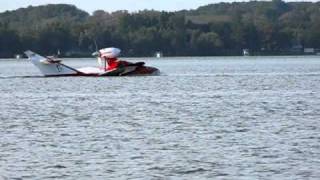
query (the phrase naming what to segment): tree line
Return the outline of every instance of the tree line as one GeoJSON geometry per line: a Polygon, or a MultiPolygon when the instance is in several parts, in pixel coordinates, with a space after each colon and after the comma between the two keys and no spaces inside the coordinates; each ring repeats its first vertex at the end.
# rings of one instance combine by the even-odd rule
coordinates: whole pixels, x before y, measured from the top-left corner
{"type": "Polygon", "coordinates": [[[12,57],[16,54],[20,54],[25,50],[30,49],[47,55],[59,52],[64,56],[87,56],[98,48],[113,46],[121,48],[126,56],[152,56],[155,52],[159,51],[168,56],[203,56],[226,55],[240,55],[243,49],[249,49],[253,52],[264,54],[277,54],[300,53],[303,48],[320,48],[320,2],[284,2],[280,0],[272,1],[256,1],[212,4],[193,10],[186,10],[174,12],[147,10],[130,13],[126,11],[106,12],[102,10],[98,10],[90,14],[72,5],[63,4],[21,8],[17,10],[0,13],[0,57],[12,57]]]}

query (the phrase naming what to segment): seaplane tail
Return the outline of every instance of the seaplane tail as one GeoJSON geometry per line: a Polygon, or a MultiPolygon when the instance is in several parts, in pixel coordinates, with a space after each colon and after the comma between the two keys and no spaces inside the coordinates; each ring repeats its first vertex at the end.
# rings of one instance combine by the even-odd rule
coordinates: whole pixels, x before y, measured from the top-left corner
{"type": "Polygon", "coordinates": [[[44,57],[29,50],[25,52],[26,55],[31,61],[41,72],[44,76],[73,76],[82,75],[83,73],[77,70],[66,65],[62,64],[60,60],[56,60],[48,57],[44,57]]]}

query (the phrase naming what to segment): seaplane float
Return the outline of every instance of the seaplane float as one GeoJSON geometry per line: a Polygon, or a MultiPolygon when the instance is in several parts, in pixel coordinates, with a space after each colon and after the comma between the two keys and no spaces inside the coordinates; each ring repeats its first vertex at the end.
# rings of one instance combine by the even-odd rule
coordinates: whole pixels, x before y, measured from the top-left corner
{"type": "Polygon", "coordinates": [[[118,67],[111,69],[109,67],[109,59],[112,59],[118,62],[121,62],[117,58],[121,51],[120,49],[111,47],[113,48],[105,48],[98,51],[92,54],[97,57],[99,65],[98,67],[90,67],[74,68],[69,66],[62,63],[62,60],[51,57],[45,57],[33,52],[29,50],[24,52],[33,65],[35,65],[45,77],[73,76],[89,76],[93,77],[108,76],[138,76],[155,75],[159,75],[160,71],[155,67],[145,66],[145,62],[129,63],[131,62],[121,61],[122,62],[126,62],[125,65],[120,65],[124,63],[119,63],[118,67]]]}

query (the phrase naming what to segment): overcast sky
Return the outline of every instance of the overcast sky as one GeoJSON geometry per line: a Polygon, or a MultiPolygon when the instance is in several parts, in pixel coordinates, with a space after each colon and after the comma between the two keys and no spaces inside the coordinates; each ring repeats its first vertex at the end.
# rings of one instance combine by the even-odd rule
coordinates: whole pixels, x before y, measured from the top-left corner
{"type": "MultiPolygon", "coordinates": [[[[77,7],[90,13],[91,13],[95,10],[100,9],[110,12],[118,10],[124,10],[135,11],[147,9],[161,10],[172,11],[186,9],[195,9],[200,6],[209,4],[219,2],[219,0],[111,0],[68,0],[0,0],[0,12],[8,10],[14,10],[22,7],[26,7],[30,5],[35,6],[47,4],[60,4],[58,3],[71,4],[78,6],[77,7]]],[[[226,0],[224,1],[230,1],[226,0]]]]}
{"type": "MultiPolygon", "coordinates": [[[[196,9],[197,7],[213,3],[217,3],[222,1],[226,2],[241,1],[250,1],[248,0],[111,0],[66,0],[0,0],[0,12],[8,10],[14,10],[22,7],[26,7],[30,5],[35,6],[47,4],[60,4],[58,3],[71,4],[78,6],[77,7],[90,13],[91,13],[95,10],[101,9],[110,12],[118,10],[129,10],[130,12],[147,9],[162,10],[169,11],[173,11],[185,9],[196,9]]],[[[296,0],[299,1],[317,1],[315,0],[296,0]]],[[[285,0],[288,1],[296,1],[294,0],[285,0]]]]}

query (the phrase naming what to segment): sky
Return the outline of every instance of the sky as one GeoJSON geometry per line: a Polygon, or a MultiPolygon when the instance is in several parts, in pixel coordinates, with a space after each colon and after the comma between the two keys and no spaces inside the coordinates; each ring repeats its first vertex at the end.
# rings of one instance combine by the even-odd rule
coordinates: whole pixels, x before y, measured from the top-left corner
{"type": "MultiPolygon", "coordinates": [[[[88,12],[91,13],[95,10],[103,10],[111,12],[118,10],[127,10],[133,12],[140,10],[149,9],[171,11],[186,9],[195,9],[200,6],[219,2],[219,0],[0,0],[0,12],[3,12],[7,10],[14,10],[22,7],[26,7],[30,5],[35,6],[49,4],[57,4],[61,3],[66,4],[71,4],[75,5],[79,8],[88,12]]],[[[232,0],[235,1],[240,1],[238,0],[232,0]]],[[[226,0],[224,1],[230,1],[226,0]]]]}
{"type": "MultiPolygon", "coordinates": [[[[173,11],[185,9],[189,10],[190,9],[195,9],[201,6],[209,4],[216,3],[223,1],[225,2],[244,1],[250,1],[248,0],[0,0],[0,12],[3,12],[7,10],[14,10],[23,7],[27,7],[30,5],[35,6],[49,4],[61,4],[59,3],[67,4],[71,4],[75,5],[80,9],[87,11],[89,14],[96,10],[104,10],[108,12],[111,12],[119,10],[127,10],[131,12],[147,9],[152,10],[150,9],[158,10],[173,11]]],[[[318,1],[316,0],[285,0],[288,1],[318,1]]]]}

